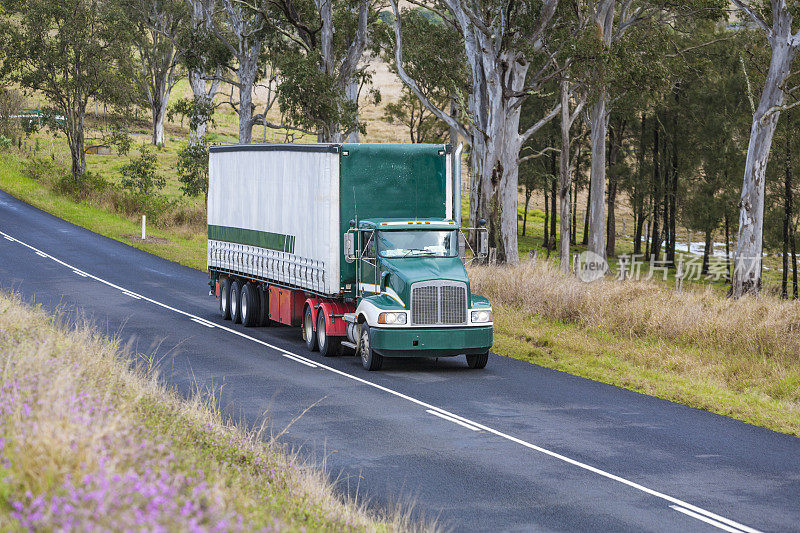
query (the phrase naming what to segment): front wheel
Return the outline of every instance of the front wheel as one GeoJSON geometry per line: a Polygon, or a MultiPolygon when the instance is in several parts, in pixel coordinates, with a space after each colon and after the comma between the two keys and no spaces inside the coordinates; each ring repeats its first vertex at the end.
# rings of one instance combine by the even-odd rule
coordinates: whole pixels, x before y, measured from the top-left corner
{"type": "Polygon", "coordinates": [[[473,355],[467,355],[466,357],[469,368],[474,369],[482,369],[486,367],[488,360],[489,352],[473,355]]]}
{"type": "Polygon", "coordinates": [[[370,371],[380,370],[383,363],[383,357],[372,349],[369,324],[364,323],[362,326],[358,352],[360,353],[362,364],[364,368],[370,371]]]}
{"type": "Polygon", "coordinates": [[[311,351],[318,351],[317,335],[313,327],[313,321],[311,307],[307,305],[304,315],[302,330],[303,337],[306,343],[307,348],[311,351]]]}

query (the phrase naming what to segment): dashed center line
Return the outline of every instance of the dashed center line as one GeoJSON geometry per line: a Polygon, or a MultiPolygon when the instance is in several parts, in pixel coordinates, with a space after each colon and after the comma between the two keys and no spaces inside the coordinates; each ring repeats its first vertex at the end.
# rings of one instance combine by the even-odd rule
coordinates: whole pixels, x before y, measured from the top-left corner
{"type": "MultiPolygon", "coordinates": [[[[460,425],[475,431],[481,430],[563,462],[671,503],[670,508],[723,530],[736,533],[760,533],[760,531],[716,514],[668,495],[603,470],[518,438],[493,428],[471,420],[389,388],[326,365],[315,362],[281,348],[221,324],[214,324],[215,327],[277,351],[282,356],[312,368],[319,368],[377,389],[425,408],[427,413],[460,425]]],[[[32,246],[1,232],[6,239],[15,241],[33,251],[38,255],[49,258],[79,274],[121,291],[131,297],[141,299],[189,318],[195,321],[203,321],[200,317],[150,298],[133,293],[120,286],[91,274],[86,273],[67,263],[44,253],[32,246]]]]}

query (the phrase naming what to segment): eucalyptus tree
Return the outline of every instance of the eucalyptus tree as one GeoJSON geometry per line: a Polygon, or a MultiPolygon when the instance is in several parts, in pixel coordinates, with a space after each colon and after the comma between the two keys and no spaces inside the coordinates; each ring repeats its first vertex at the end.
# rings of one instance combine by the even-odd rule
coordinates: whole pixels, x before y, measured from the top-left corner
{"type": "Polygon", "coordinates": [[[51,125],[63,131],[70,149],[73,179],[79,180],[86,171],[85,146],[85,120],[90,100],[125,104],[133,91],[131,87],[129,23],[117,4],[98,0],[24,0],[24,1],[4,3],[7,15],[0,22],[0,33],[3,37],[2,63],[3,71],[12,81],[29,91],[35,91],[44,96],[63,120],[54,120],[51,125]]]}
{"type": "Polygon", "coordinates": [[[456,116],[436,105],[423,91],[405,69],[401,14],[396,0],[391,0],[394,17],[396,69],[401,80],[433,113],[461,136],[470,139],[472,176],[470,206],[470,220],[485,219],[489,221],[489,245],[497,248],[497,262],[514,264],[519,262],[517,239],[518,163],[520,150],[525,142],[558,114],[561,108],[559,103],[524,131],[520,131],[520,109],[525,100],[540,89],[545,82],[556,76],[553,59],[557,53],[549,39],[559,0],[528,1],[470,0],[440,0],[429,5],[460,36],[470,71],[468,104],[462,116],[456,116]]]}
{"type": "Polygon", "coordinates": [[[758,0],[751,2],[744,0],[731,0],[766,37],[771,49],[771,57],[759,103],[753,115],[741,194],[738,234],[734,273],[733,294],[735,298],[759,292],[761,285],[761,263],[763,247],[763,229],[766,168],[775,131],[781,111],[796,106],[800,101],[795,97],[793,102],[787,104],[787,99],[799,86],[792,87],[792,65],[800,47],[800,31],[794,31],[793,25],[794,17],[800,13],[800,4],[783,0],[758,0]],[[771,16],[771,25],[767,22],[771,16]]]}
{"type": "Polygon", "coordinates": [[[182,34],[183,61],[188,72],[188,79],[193,95],[193,101],[189,107],[191,112],[190,126],[194,139],[204,139],[215,106],[214,99],[218,92],[225,72],[230,62],[230,49],[212,34],[209,23],[204,13],[202,0],[187,0],[190,12],[188,31],[182,34]]]}
{"type": "Polygon", "coordinates": [[[165,143],[164,128],[170,94],[175,84],[180,78],[179,71],[181,67],[183,51],[178,45],[181,35],[189,17],[189,12],[184,0],[122,0],[122,5],[133,26],[133,43],[137,60],[137,74],[134,78],[144,99],[150,107],[152,115],[152,144],[159,146],[165,143]]]}
{"type": "Polygon", "coordinates": [[[256,4],[238,0],[187,0],[191,2],[201,2],[203,14],[208,29],[228,50],[232,64],[226,71],[231,72],[232,76],[217,72],[214,77],[227,83],[238,90],[238,101],[231,96],[227,102],[238,114],[239,122],[239,144],[251,143],[253,126],[265,120],[269,105],[262,114],[256,114],[253,100],[254,90],[258,82],[265,77],[271,81],[275,79],[274,71],[267,75],[270,65],[266,52],[266,45],[269,38],[274,36],[273,27],[267,19],[265,11],[256,4]]]}
{"type": "Polygon", "coordinates": [[[271,0],[267,5],[272,14],[268,17],[282,37],[275,56],[281,75],[278,97],[280,107],[285,119],[296,128],[318,132],[318,142],[358,142],[363,125],[358,120],[359,95],[369,78],[365,65],[361,64],[369,43],[370,30],[377,20],[377,13],[370,0],[271,0]]]}

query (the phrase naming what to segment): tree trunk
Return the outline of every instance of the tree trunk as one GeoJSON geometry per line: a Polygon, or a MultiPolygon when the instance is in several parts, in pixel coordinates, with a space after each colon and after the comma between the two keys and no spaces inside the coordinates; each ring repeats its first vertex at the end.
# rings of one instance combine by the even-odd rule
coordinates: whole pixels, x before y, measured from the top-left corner
{"type": "Polygon", "coordinates": [[[571,216],[570,237],[569,241],[570,245],[575,245],[577,238],[577,230],[576,226],[577,216],[577,201],[578,189],[577,184],[573,181],[570,192],[571,198],[571,205],[570,210],[571,216]]]}
{"type": "Polygon", "coordinates": [[[549,234],[550,220],[550,203],[549,198],[548,187],[546,183],[543,188],[544,194],[544,206],[545,210],[544,215],[543,238],[543,244],[545,248],[549,247],[550,238],[549,234]]]}
{"type": "Polygon", "coordinates": [[[165,94],[162,98],[154,99],[151,106],[153,120],[152,143],[156,146],[164,146],[165,142],[165,118],[167,111],[167,95],[165,94]]]}
{"type": "Polygon", "coordinates": [[[793,299],[798,299],[798,278],[797,265],[796,242],[796,230],[793,226],[792,230],[791,241],[792,271],[792,277],[793,295],[793,299]]]}
{"type": "Polygon", "coordinates": [[[725,244],[726,260],[727,280],[731,282],[731,266],[730,243],[729,216],[726,209],[724,216],[725,234],[725,244]]]}
{"type": "Polygon", "coordinates": [[[785,156],[784,163],[785,167],[784,194],[784,209],[783,232],[782,267],[781,293],[781,297],[785,299],[788,298],[788,280],[790,231],[792,216],[792,168],[791,145],[791,139],[787,128],[785,143],[785,156]]]}
{"type": "Polygon", "coordinates": [[[76,183],[82,178],[86,171],[85,144],[85,132],[84,128],[85,116],[85,106],[81,106],[79,109],[70,109],[65,113],[67,124],[67,140],[69,145],[71,156],[71,168],[73,179],[76,183]]]}
{"type": "Polygon", "coordinates": [[[709,270],[709,264],[710,252],[712,248],[712,229],[710,226],[705,229],[705,246],[703,256],[701,275],[707,275],[709,270]]]}
{"type": "Polygon", "coordinates": [[[606,107],[606,94],[602,92],[591,112],[591,131],[592,153],[590,202],[591,206],[591,222],[589,227],[588,250],[600,256],[605,258],[605,205],[606,141],[608,118],[606,107]]]}
{"type": "MultiPolygon", "coordinates": [[[[669,247],[667,253],[667,259],[670,265],[675,265],[676,226],[677,195],[678,187],[678,145],[677,141],[678,133],[678,123],[677,110],[673,114],[672,151],[671,173],[669,201],[669,247]]],[[[679,102],[679,93],[677,89],[674,92],[676,104],[679,102]]]]}
{"type": "Polygon", "coordinates": [[[557,198],[559,194],[558,189],[557,167],[555,154],[554,151],[551,155],[551,175],[550,210],[551,214],[550,223],[550,240],[548,244],[548,258],[550,251],[555,250],[556,244],[557,201],[557,198]]]}
{"type": "Polygon", "coordinates": [[[763,222],[766,168],[769,157],[772,140],[780,112],[774,108],[783,105],[785,100],[784,85],[790,72],[792,62],[796,51],[790,45],[791,29],[791,16],[787,13],[772,13],[776,20],[773,29],[771,62],[759,105],[753,117],[740,202],[739,228],[734,273],[733,297],[737,298],[745,294],[758,292],[761,287],[761,265],[763,245],[763,222]],[[781,21],[789,28],[781,27],[780,16],[789,19],[781,21]]]}
{"type": "Polygon", "coordinates": [[[648,220],[646,224],[645,237],[646,235],[645,242],[645,257],[649,259],[651,254],[650,251],[650,242],[651,242],[649,237],[651,224],[649,220],[648,220]]]}
{"type": "Polygon", "coordinates": [[[529,207],[529,203],[532,193],[532,189],[526,185],[524,193],[525,197],[525,200],[523,216],[522,232],[522,236],[526,235],[527,220],[527,216],[529,207]]]}
{"type": "Polygon", "coordinates": [[[658,120],[654,120],[653,135],[653,171],[652,186],[653,210],[652,229],[650,254],[656,262],[660,259],[661,241],[659,223],[661,215],[660,205],[662,193],[661,188],[661,183],[659,149],[660,144],[659,139],[659,133],[658,120]]]}
{"type": "Polygon", "coordinates": [[[589,226],[589,222],[591,214],[591,206],[592,188],[591,179],[589,182],[589,189],[587,195],[587,203],[585,212],[584,217],[584,224],[582,240],[581,245],[588,245],[589,226]]]}
{"type": "MultiPolygon", "coordinates": [[[[189,81],[193,94],[194,101],[198,104],[202,105],[205,110],[212,104],[220,86],[220,82],[217,77],[212,78],[210,85],[206,89],[206,77],[204,73],[198,70],[193,70],[189,75],[189,81]]],[[[196,118],[196,129],[192,133],[197,139],[201,139],[206,135],[209,119],[208,115],[204,115],[196,118]]]]}
{"type": "Polygon", "coordinates": [[[569,273],[570,257],[570,245],[572,234],[572,228],[570,224],[571,210],[570,196],[572,185],[570,170],[570,129],[568,81],[563,80],[560,88],[561,102],[561,148],[559,166],[559,179],[560,221],[560,250],[559,257],[561,269],[564,273],[569,273]]]}

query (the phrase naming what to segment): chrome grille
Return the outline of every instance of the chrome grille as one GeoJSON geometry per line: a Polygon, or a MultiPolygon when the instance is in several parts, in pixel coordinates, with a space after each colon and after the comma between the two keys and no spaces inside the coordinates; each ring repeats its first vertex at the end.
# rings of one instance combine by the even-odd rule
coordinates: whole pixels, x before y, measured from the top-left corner
{"type": "Polygon", "coordinates": [[[442,324],[449,325],[466,323],[467,314],[466,287],[464,283],[432,281],[413,284],[411,292],[411,304],[412,324],[419,325],[427,325],[442,324]]]}
{"type": "Polygon", "coordinates": [[[421,325],[434,324],[438,323],[437,286],[426,286],[412,289],[412,323],[421,325]]]}

